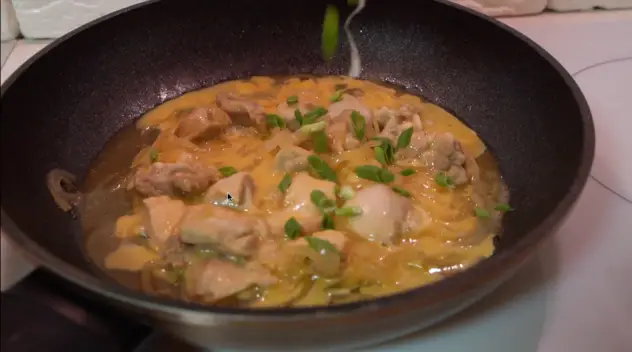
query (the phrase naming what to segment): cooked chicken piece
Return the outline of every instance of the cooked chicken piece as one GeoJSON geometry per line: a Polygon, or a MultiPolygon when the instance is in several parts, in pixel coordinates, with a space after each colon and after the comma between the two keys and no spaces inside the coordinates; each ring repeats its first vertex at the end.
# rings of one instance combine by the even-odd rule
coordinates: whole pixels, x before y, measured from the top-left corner
{"type": "Polygon", "coordinates": [[[246,172],[239,172],[228,177],[219,180],[208,189],[204,197],[205,202],[210,203],[223,204],[228,201],[228,195],[230,195],[230,202],[235,205],[239,206],[251,204],[254,192],[255,192],[255,184],[253,178],[246,172]]]}
{"type": "Polygon", "coordinates": [[[328,115],[335,119],[341,115],[345,111],[356,111],[360,113],[365,119],[367,125],[371,125],[373,115],[370,109],[359,100],[359,99],[352,95],[344,94],[341,100],[337,102],[331,104],[328,108],[328,115]]]}
{"type": "Polygon", "coordinates": [[[297,130],[300,126],[296,119],[295,112],[297,108],[303,115],[308,112],[314,109],[316,107],[312,104],[299,102],[299,103],[288,105],[286,101],[277,106],[277,111],[279,116],[283,118],[288,128],[293,131],[297,130]]]}
{"type": "Polygon", "coordinates": [[[148,223],[145,227],[148,236],[153,242],[159,246],[163,245],[175,234],[178,227],[186,210],[186,205],[180,200],[172,199],[166,196],[160,196],[158,197],[152,197],[144,199],[143,202],[146,208],[148,217],[148,223]]]}
{"type": "Polygon", "coordinates": [[[213,259],[201,265],[192,266],[187,273],[188,278],[190,275],[190,284],[187,286],[191,293],[202,296],[206,296],[207,299],[218,300],[230,296],[255,285],[263,287],[269,286],[274,284],[279,280],[258,264],[253,263],[249,263],[245,266],[238,266],[230,262],[213,259]]]}
{"type": "Polygon", "coordinates": [[[207,204],[200,204],[189,207],[180,225],[180,238],[182,242],[192,244],[207,244],[215,246],[221,251],[230,254],[249,256],[256,251],[259,238],[267,235],[267,226],[265,221],[245,213],[224,207],[207,204]]]}
{"type": "Polygon", "coordinates": [[[275,158],[275,167],[278,171],[289,172],[296,172],[306,170],[308,166],[307,157],[312,154],[307,150],[300,147],[294,146],[288,146],[290,147],[281,148],[277,154],[275,158]]]}
{"type": "Polygon", "coordinates": [[[219,174],[216,169],[208,167],[202,167],[186,163],[169,163],[155,162],[148,167],[138,168],[129,187],[135,188],[137,192],[144,196],[175,195],[183,195],[201,192],[206,189],[211,183],[219,178],[219,174]]]}
{"type": "Polygon", "coordinates": [[[466,157],[462,150],[460,143],[449,133],[429,135],[430,144],[428,150],[420,155],[422,160],[427,166],[440,171],[445,171],[451,178],[456,185],[468,182],[468,176],[464,168],[466,157]]]}
{"type": "Polygon", "coordinates": [[[354,232],[370,240],[387,244],[391,244],[395,239],[403,233],[410,230],[406,224],[415,224],[414,219],[410,219],[409,216],[416,215],[412,210],[412,206],[410,200],[392,191],[390,187],[382,184],[376,184],[363,189],[358,192],[354,198],[346,202],[345,206],[361,208],[362,214],[349,218],[349,225],[354,232]]]}
{"type": "Polygon", "coordinates": [[[340,114],[337,118],[329,120],[326,126],[325,131],[330,142],[331,147],[333,151],[338,153],[358,147],[362,144],[352,133],[351,121],[350,116],[352,111],[346,110],[340,114]]]}
{"type": "Polygon", "coordinates": [[[195,142],[198,141],[211,139],[216,137],[232,124],[230,117],[222,110],[215,106],[210,107],[196,108],[187,112],[183,112],[179,114],[180,121],[174,135],[178,137],[188,139],[195,142]]]}
{"type": "Polygon", "coordinates": [[[219,93],[216,97],[217,105],[230,116],[234,124],[245,126],[253,126],[260,130],[265,129],[266,123],[263,108],[257,103],[241,96],[230,93],[219,93]]]}
{"type": "MultiPolygon", "coordinates": [[[[341,253],[348,241],[347,237],[342,232],[333,230],[323,230],[325,231],[314,232],[311,236],[327,241],[333,245],[341,253]]],[[[308,242],[303,238],[299,238],[299,239],[289,242],[288,245],[295,246],[308,246],[308,242]]]]}

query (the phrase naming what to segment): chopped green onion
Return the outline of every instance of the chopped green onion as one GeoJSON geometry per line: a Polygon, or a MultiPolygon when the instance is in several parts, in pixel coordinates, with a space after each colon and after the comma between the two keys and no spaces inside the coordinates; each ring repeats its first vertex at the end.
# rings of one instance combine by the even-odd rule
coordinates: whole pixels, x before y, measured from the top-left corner
{"type": "Polygon", "coordinates": [[[474,208],[474,214],[476,217],[483,218],[488,218],[490,215],[489,211],[483,208],[474,208]]]}
{"type": "Polygon", "coordinates": [[[303,115],[303,125],[308,125],[314,123],[319,118],[327,114],[328,110],[322,107],[316,107],[316,108],[308,112],[303,115]]]}
{"type": "Polygon", "coordinates": [[[393,163],[394,159],[395,152],[395,148],[392,146],[391,142],[388,138],[382,137],[374,137],[370,139],[381,142],[379,146],[375,148],[376,150],[375,152],[376,160],[385,166],[393,163]],[[378,151],[377,148],[381,148],[381,151],[378,151]]]}
{"type": "Polygon", "coordinates": [[[154,163],[158,161],[159,155],[159,154],[156,149],[152,148],[149,151],[149,157],[150,163],[154,163]]]}
{"type": "Polygon", "coordinates": [[[386,166],[388,165],[386,158],[386,155],[383,148],[379,146],[374,149],[375,158],[381,165],[386,166]]]}
{"type": "Polygon", "coordinates": [[[500,203],[495,206],[494,209],[502,212],[506,212],[514,210],[509,204],[504,203],[500,203]]]}
{"type": "Polygon", "coordinates": [[[329,101],[333,103],[342,100],[343,90],[337,90],[329,97],[329,101]]]}
{"type": "Polygon", "coordinates": [[[340,216],[344,216],[348,217],[355,216],[362,214],[362,209],[358,207],[343,207],[335,210],[335,215],[340,216]]]}
{"type": "Polygon", "coordinates": [[[309,124],[305,124],[299,129],[299,133],[300,132],[307,135],[308,134],[324,130],[326,126],[325,121],[320,121],[313,123],[309,124]]]}
{"type": "Polygon", "coordinates": [[[402,132],[398,138],[396,145],[397,150],[398,149],[402,149],[407,147],[410,143],[413,131],[413,130],[412,126],[402,132]]]}
{"type": "Polygon", "coordinates": [[[290,174],[286,173],[278,185],[278,189],[284,194],[291,184],[292,180],[290,174]]]}
{"type": "Polygon", "coordinates": [[[301,227],[297,220],[293,217],[291,217],[291,218],[287,220],[284,226],[284,228],[285,234],[288,239],[296,239],[301,233],[301,227]]]}
{"type": "Polygon", "coordinates": [[[355,110],[351,112],[351,117],[350,115],[353,132],[353,133],[356,139],[361,140],[364,138],[365,132],[365,127],[366,123],[365,121],[365,117],[355,110]]]}
{"type": "Polygon", "coordinates": [[[321,41],[321,46],[323,58],[327,61],[331,59],[334,55],[337,49],[338,44],[339,26],[339,16],[338,9],[332,5],[328,5],[326,9],[324,18],[323,23],[321,41]]]}
{"type": "Polygon", "coordinates": [[[313,190],[310,194],[310,199],[312,203],[324,213],[330,212],[334,209],[336,205],[334,200],[330,199],[320,190],[313,190]]]}
{"type": "Polygon", "coordinates": [[[322,179],[328,180],[337,183],[337,177],[335,171],[325,163],[322,159],[315,155],[311,155],[307,157],[308,163],[315,174],[322,179]]]}
{"type": "Polygon", "coordinates": [[[214,250],[209,248],[201,247],[203,248],[196,248],[194,253],[196,257],[200,258],[201,259],[210,259],[218,257],[218,253],[214,250]]]}
{"type": "Polygon", "coordinates": [[[343,199],[348,200],[352,199],[355,195],[355,192],[351,186],[342,186],[338,192],[338,196],[343,199]]]}
{"type": "Polygon", "coordinates": [[[407,169],[403,169],[405,170],[400,171],[400,175],[405,176],[409,176],[414,174],[417,172],[413,169],[409,168],[407,169]]]}
{"type": "Polygon", "coordinates": [[[321,254],[325,254],[328,252],[335,253],[339,253],[337,249],[328,241],[312,236],[306,236],[305,239],[310,247],[315,251],[321,254]]]}
{"type": "Polygon", "coordinates": [[[298,101],[298,97],[295,95],[287,97],[286,102],[288,105],[292,105],[297,103],[298,101]]]}
{"type": "Polygon", "coordinates": [[[372,165],[364,165],[356,167],[355,172],[358,177],[376,182],[383,183],[388,183],[394,181],[394,175],[389,171],[380,167],[372,165]]]}
{"type": "Polygon", "coordinates": [[[276,127],[280,128],[284,128],[285,126],[285,121],[279,115],[275,114],[266,114],[266,122],[268,127],[272,128],[276,127]]]}
{"type": "MultiPolygon", "coordinates": [[[[319,131],[312,133],[313,145],[313,150],[317,153],[327,153],[329,150],[328,139],[324,131],[323,130],[319,130],[319,131]]],[[[310,126],[318,124],[319,123],[317,123],[310,125],[310,126]]],[[[320,121],[323,123],[324,125],[324,121],[320,121]]]]}
{"type": "Polygon", "coordinates": [[[455,186],[453,179],[444,172],[440,172],[436,174],[435,175],[435,181],[439,186],[449,188],[454,188],[455,186]]]}
{"type": "Polygon", "coordinates": [[[323,230],[334,229],[335,227],[334,220],[330,213],[325,213],[321,222],[321,227],[323,230]]]}
{"type": "Polygon", "coordinates": [[[228,177],[238,172],[237,171],[237,170],[231,166],[226,166],[218,169],[218,170],[224,177],[228,177]]]}
{"type": "Polygon", "coordinates": [[[296,120],[299,124],[299,126],[302,126],[303,124],[303,116],[300,110],[298,109],[297,108],[294,112],[294,115],[296,120]]]}
{"type": "Polygon", "coordinates": [[[393,186],[392,189],[395,192],[405,197],[411,197],[411,193],[407,191],[406,190],[396,186],[393,186]]]}

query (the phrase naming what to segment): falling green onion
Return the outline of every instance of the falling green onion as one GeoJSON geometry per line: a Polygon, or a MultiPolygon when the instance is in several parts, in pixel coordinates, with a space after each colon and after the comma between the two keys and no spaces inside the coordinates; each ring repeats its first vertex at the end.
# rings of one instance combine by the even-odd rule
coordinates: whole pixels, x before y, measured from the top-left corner
{"type": "MultiPolygon", "coordinates": [[[[312,134],[313,144],[313,150],[317,153],[327,153],[329,150],[328,140],[326,135],[324,131],[320,130],[312,134]]],[[[324,125],[324,121],[320,121],[323,123],[324,125]]],[[[319,123],[315,123],[314,125],[318,124],[319,123]]]]}
{"type": "Polygon", "coordinates": [[[324,60],[329,61],[334,55],[337,49],[338,44],[339,28],[339,16],[338,9],[332,5],[328,5],[326,9],[322,27],[321,46],[322,54],[324,60]]]}
{"type": "Polygon", "coordinates": [[[226,166],[218,169],[218,170],[224,177],[228,177],[238,172],[237,171],[237,170],[231,166],[226,166]]]}
{"type": "Polygon", "coordinates": [[[413,169],[409,168],[407,169],[403,169],[405,170],[400,171],[400,175],[405,176],[409,176],[414,174],[417,172],[413,169]]]}
{"type": "Polygon", "coordinates": [[[489,211],[483,208],[474,208],[474,215],[477,217],[482,218],[486,218],[490,217],[490,215],[489,211]]]}
{"type": "Polygon", "coordinates": [[[290,174],[286,173],[278,185],[278,189],[284,194],[291,184],[292,180],[290,174]]]}
{"type": "Polygon", "coordinates": [[[328,252],[339,254],[338,250],[329,241],[325,240],[312,236],[306,236],[305,239],[310,247],[315,251],[321,254],[325,254],[328,252]]]}
{"type": "Polygon", "coordinates": [[[395,192],[405,197],[411,197],[411,193],[404,189],[393,185],[392,190],[395,192]]]}
{"type": "Polygon", "coordinates": [[[312,170],[316,175],[322,179],[328,180],[337,183],[337,177],[335,171],[325,163],[322,159],[315,155],[310,155],[307,159],[310,166],[312,170]]]}
{"type": "Polygon", "coordinates": [[[355,216],[362,214],[362,209],[358,207],[343,207],[335,210],[335,215],[340,216],[350,217],[355,216]]]}
{"type": "Polygon", "coordinates": [[[149,157],[150,163],[153,163],[157,162],[159,158],[159,154],[156,149],[152,148],[149,151],[149,157]]]}
{"type": "Polygon", "coordinates": [[[497,204],[494,208],[495,210],[503,212],[506,212],[514,210],[509,204],[503,203],[499,203],[501,204],[497,204]]]}
{"type": "Polygon", "coordinates": [[[439,186],[447,188],[454,188],[455,186],[453,179],[444,172],[440,172],[436,174],[435,175],[435,181],[439,186]]]}
{"type": "Polygon", "coordinates": [[[287,97],[286,102],[288,105],[292,105],[298,103],[298,97],[295,95],[287,97]]]}
{"type": "Polygon", "coordinates": [[[340,90],[336,90],[329,98],[329,101],[332,103],[342,100],[342,96],[344,91],[339,89],[340,90]]]}
{"type": "Polygon", "coordinates": [[[272,128],[276,127],[280,128],[284,128],[285,126],[285,121],[279,115],[275,114],[266,114],[266,122],[268,127],[272,128]]]}
{"type": "Polygon", "coordinates": [[[402,132],[398,138],[396,145],[397,150],[398,149],[402,149],[407,147],[410,143],[413,131],[413,130],[412,126],[402,132]]]}
{"type": "Polygon", "coordinates": [[[291,218],[287,220],[284,226],[284,228],[285,234],[288,239],[295,239],[300,236],[302,230],[300,225],[297,220],[293,217],[291,217],[291,218]]]}

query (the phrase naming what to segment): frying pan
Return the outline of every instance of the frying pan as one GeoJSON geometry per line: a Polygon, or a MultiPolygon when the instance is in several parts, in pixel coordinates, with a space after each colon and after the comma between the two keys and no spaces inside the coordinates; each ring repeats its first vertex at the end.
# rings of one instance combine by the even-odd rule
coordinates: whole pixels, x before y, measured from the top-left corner
{"type": "Polygon", "coordinates": [[[50,169],[62,168],[81,178],[110,136],[146,111],[170,98],[223,81],[255,75],[346,74],[349,64],[348,44],[343,37],[339,54],[331,62],[323,62],[319,53],[322,16],[327,2],[337,5],[344,19],[351,10],[344,1],[224,1],[182,0],[153,2],[132,7],[93,22],[61,38],[23,65],[2,87],[1,148],[2,229],[7,237],[41,268],[2,296],[2,343],[9,351],[65,349],[98,351],[131,350],[150,326],[165,330],[193,344],[206,347],[281,350],[319,350],[357,348],[413,332],[434,323],[470,305],[505,281],[532,255],[540,243],[558,227],[575,202],[586,181],[594,153],[594,128],[587,104],[571,77],[549,54],[528,39],[496,21],[444,1],[371,1],[351,25],[362,57],[362,78],[393,83],[449,110],[477,132],[495,154],[511,195],[511,204],[516,210],[506,215],[495,255],[470,269],[435,284],[375,300],[328,307],[256,310],[210,307],[146,296],[126,289],[96,273],[83,253],[78,221],[57,208],[46,187],[45,176],[50,169]]]}

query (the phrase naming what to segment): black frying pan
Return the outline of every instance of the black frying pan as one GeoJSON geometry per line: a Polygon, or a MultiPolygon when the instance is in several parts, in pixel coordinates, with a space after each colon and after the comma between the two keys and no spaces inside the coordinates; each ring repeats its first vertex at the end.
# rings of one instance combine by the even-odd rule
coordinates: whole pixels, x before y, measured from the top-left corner
{"type": "MultiPolygon", "coordinates": [[[[199,346],[306,350],[363,346],[417,330],[464,308],[502,283],[524,263],[546,236],[557,228],[581,192],[591,165],[594,148],[594,128],[585,100],[567,72],[540,47],[500,23],[443,1],[371,1],[352,26],[363,60],[362,78],[396,83],[449,110],[478,132],[496,155],[516,209],[506,216],[497,251],[491,258],[462,273],[432,285],[380,299],[331,307],[259,310],[207,307],[151,297],[124,289],[94,273],[83,254],[77,222],[56,207],[46,187],[45,175],[55,167],[81,176],[110,136],[149,109],[180,94],[225,80],[255,75],[320,74],[346,74],[349,64],[348,46],[344,39],[339,56],[325,64],[320,57],[320,29],[326,1],[179,0],[155,2],[137,6],[96,21],[56,41],[26,63],[2,86],[1,151],[2,231],[42,268],[2,296],[2,347],[14,352],[38,340],[47,352],[70,346],[72,350],[129,350],[144,330],[133,322],[148,322],[199,346]],[[122,319],[117,312],[123,312],[134,319],[122,319]]],[[[336,1],[343,18],[351,11],[344,2],[336,1]]]]}

